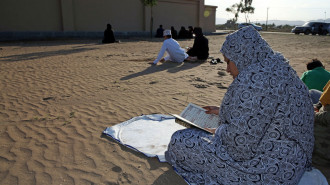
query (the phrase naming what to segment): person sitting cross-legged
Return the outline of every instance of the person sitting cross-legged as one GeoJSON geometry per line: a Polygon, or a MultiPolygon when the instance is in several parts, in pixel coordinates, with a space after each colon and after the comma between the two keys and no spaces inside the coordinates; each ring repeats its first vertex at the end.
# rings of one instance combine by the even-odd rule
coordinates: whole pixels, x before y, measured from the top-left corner
{"type": "Polygon", "coordinates": [[[188,48],[187,53],[189,56],[188,60],[191,61],[201,60],[205,60],[208,58],[209,54],[209,52],[208,39],[203,35],[202,28],[198,27],[195,27],[194,30],[195,37],[193,46],[192,48],[188,48]]]}
{"type": "Polygon", "coordinates": [[[156,64],[160,61],[163,62],[168,60],[171,61],[180,63],[184,61],[188,56],[188,55],[183,48],[181,48],[179,43],[176,40],[172,39],[171,30],[165,30],[163,33],[164,41],[162,46],[156,59],[152,62],[149,63],[152,64],[156,64]],[[167,55],[163,58],[162,58],[164,55],[166,51],[167,55]]]}

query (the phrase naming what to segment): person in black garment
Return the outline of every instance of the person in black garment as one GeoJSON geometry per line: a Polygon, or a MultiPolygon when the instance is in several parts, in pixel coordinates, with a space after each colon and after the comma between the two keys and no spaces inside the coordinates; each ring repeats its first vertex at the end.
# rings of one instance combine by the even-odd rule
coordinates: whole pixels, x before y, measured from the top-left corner
{"type": "Polygon", "coordinates": [[[188,60],[192,61],[199,60],[205,60],[208,58],[209,54],[208,39],[203,35],[202,28],[198,27],[195,27],[194,32],[195,36],[194,43],[192,48],[188,48],[187,53],[189,56],[188,60]]]}
{"type": "Polygon", "coordinates": [[[107,24],[107,27],[105,31],[104,32],[104,36],[102,42],[103,43],[113,43],[117,42],[115,39],[111,24],[107,24]]]}

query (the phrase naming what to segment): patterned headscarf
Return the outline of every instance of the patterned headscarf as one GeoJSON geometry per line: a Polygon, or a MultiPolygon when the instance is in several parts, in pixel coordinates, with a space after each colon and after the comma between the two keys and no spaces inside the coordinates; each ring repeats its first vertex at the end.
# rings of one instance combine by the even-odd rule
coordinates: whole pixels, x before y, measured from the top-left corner
{"type": "Polygon", "coordinates": [[[276,60],[288,61],[279,53],[273,51],[268,44],[252,26],[247,26],[236,32],[227,36],[226,40],[223,45],[220,51],[222,53],[229,59],[236,64],[237,68],[238,68],[239,72],[243,71],[244,69],[252,64],[259,63],[265,60],[269,61],[269,57],[276,58],[276,60]]]}
{"type": "Polygon", "coordinates": [[[302,161],[306,167],[310,167],[314,142],[313,131],[314,113],[312,103],[309,96],[308,90],[284,57],[280,53],[274,52],[268,44],[252,26],[248,26],[228,35],[220,51],[230,60],[235,63],[239,71],[238,75],[228,89],[222,101],[219,114],[221,124],[225,124],[224,131],[217,130],[216,133],[221,139],[227,147],[229,155],[236,161],[244,161],[255,158],[261,155],[272,156],[271,158],[282,158],[289,163],[294,158],[304,158],[308,160],[302,161]],[[290,154],[288,158],[283,158],[282,150],[285,153],[289,151],[298,153],[290,154]]]}

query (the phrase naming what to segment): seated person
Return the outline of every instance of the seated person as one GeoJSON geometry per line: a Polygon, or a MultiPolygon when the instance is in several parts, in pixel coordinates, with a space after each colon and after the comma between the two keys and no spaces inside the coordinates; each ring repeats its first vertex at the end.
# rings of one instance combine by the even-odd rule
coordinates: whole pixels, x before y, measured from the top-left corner
{"type": "Polygon", "coordinates": [[[104,32],[104,37],[102,41],[102,43],[112,43],[119,42],[115,40],[114,34],[112,28],[113,27],[109,24],[107,24],[107,27],[105,31],[104,32]]]}
{"type": "Polygon", "coordinates": [[[174,27],[172,25],[171,27],[171,31],[172,37],[173,39],[177,39],[178,38],[178,34],[174,27]]]}
{"type": "Polygon", "coordinates": [[[319,108],[316,104],[315,109],[314,132],[315,142],[313,154],[313,163],[318,165],[325,166],[330,166],[330,142],[329,138],[330,128],[330,80],[329,80],[325,87],[323,92],[320,98],[320,104],[319,108]]]}
{"type": "Polygon", "coordinates": [[[191,25],[190,27],[189,25],[188,30],[187,38],[193,38],[194,30],[194,29],[191,25]]]}
{"type": "Polygon", "coordinates": [[[317,59],[311,59],[313,60],[308,63],[307,64],[307,70],[309,71],[304,72],[302,76],[301,75],[301,79],[311,91],[312,88],[318,90],[322,92],[325,85],[330,79],[330,72],[327,71],[321,62],[317,59]]]}
{"type": "Polygon", "coordinates": [[[176,40],[172,39],[171,32],[171,30],[165,30],[163,34],[164,36],[164,41],[162,46],[160,50],[157,58],[152,62],[149,64],[156,64],[160,61],[163,62],[168,60],[171,61],[180,63],[184,61],[188,56],[183,48],[181,48],[179,44],[176,40]],[[162,58],[164,55],[166,51],[167,55],[163,58],[162,58]]]}
{"type": "Polygon", "coordinates": [[[205,60],[208,58],[209,54],[208,39],[203,35],[202,28],[198,27],[195,27],[194,31],[195,37],[193,47],[188,49],[187,53],[189,56],[188,60],[192,61],[199,60],[205,60]]]}
{"type": "Polygon", "coordinates": [[[223,184],[227,185],[236,184],[248,185],[253,184],[298,184],[303,174],[312,169],[312,153],[314,145],[313,129],[314,125],[314,113],[307,88],[299,78],[284,56],[274,51],[267,42],[263,39],[258,31],[251,26],[247,26],[227,36],[222,46],[221,51],[227,64],[227,72],[234,78],[222,100],[220,108],[216,106],[205,106],[206,113],[217,114],[220,120],[218,128],[209,129],[213,134],[194,128],[179,130],[172,135],[165,158],[185,180],[191,184],[223,184]],[[264,55],[257,54],[264,51],[264,55]]]}
{"type": "Polygon", "coordinates": [[[188,32],[183,25],[180,30],[178,35],[178,39],[184,39],[188,38],[188,32]]]}
{"type": "Polygon", "coordinates": [[[163,37],[163,32],[164,30],[162,26],[163,25],[159,25],[159,27],[156,32],[156,36],[154,37],[161,38],[163,37]]]}

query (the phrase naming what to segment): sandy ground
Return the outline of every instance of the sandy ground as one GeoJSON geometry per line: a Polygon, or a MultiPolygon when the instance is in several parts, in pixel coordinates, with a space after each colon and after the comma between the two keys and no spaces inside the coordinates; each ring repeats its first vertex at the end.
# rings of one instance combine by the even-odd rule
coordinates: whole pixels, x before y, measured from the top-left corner
{"type": "MultiPolygon", "coordinates": [[[[167,62],[153,67],[146,63],[154,60],[162,44],[162,39],[145,39],[131,38],[116,44],[102,45],[99,40],[77,40],[16,42],[0,43],[0,185],[27,184],[108,184],[185,184],[184,180],[175,173],[170,165],[158,162],[157,158],[147,158],[142,154],[125,147],[106,137],[102,136],[102,132],[105,128],[143,114],[162,113],[180,113],[190,101],[200,106],[209,105],[219,105],[232,79],[225,71],[225,64],[211,65],[207,62],[178,64],[167,62]]],[[[262,33],[263,36],[275,50],[283,53],[300,77],[306,68],[305,63],[312,58],[319,58],[330,71],[330,37],[286,34],[278,34],[262,33]]],[[[219,51],[226,35],[208,36],[210,44],[210,56],[223,59],[219,51]]],[[[192,46],[194,40],[180,40],[181,47],[192,46]]],[[[330,168],[320,168],[323,173],[330,179],[330,168]]]]}

